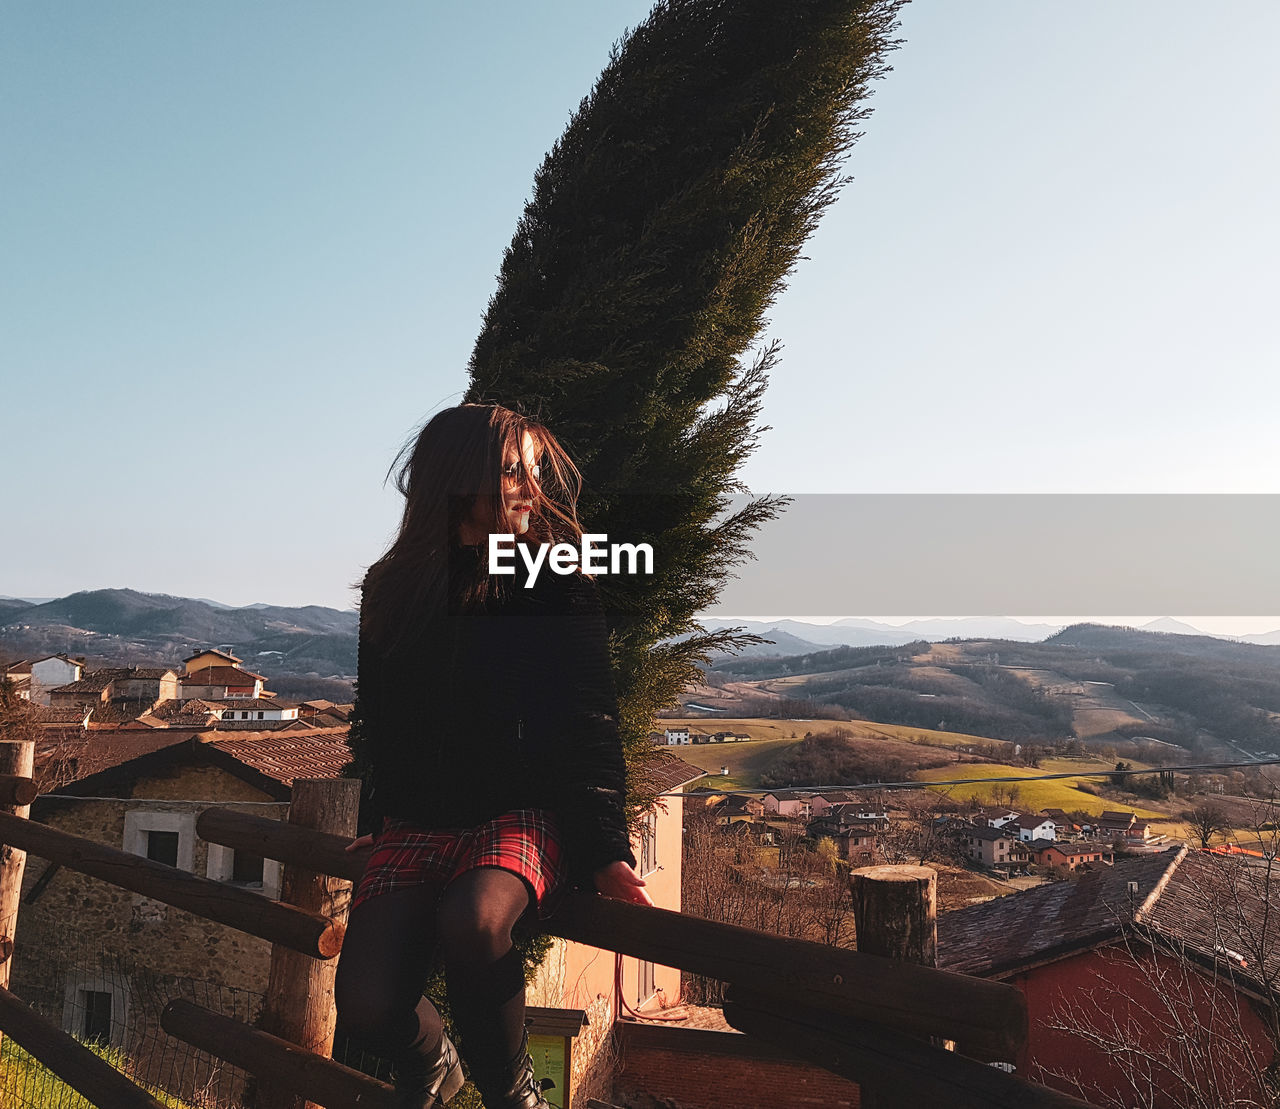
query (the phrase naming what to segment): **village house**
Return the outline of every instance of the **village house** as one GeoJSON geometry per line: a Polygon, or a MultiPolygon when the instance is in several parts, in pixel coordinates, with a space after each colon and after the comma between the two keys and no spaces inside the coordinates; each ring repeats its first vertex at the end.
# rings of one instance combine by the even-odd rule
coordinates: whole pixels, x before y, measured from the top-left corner
{"type": "Polygon", "coordinates": [[[810,793],[796,790],[786,790],[763,794],[761,798],[766,814],[795,819],[807,819],[810,815],[810,793]]]}
{"type": "Polygon", "coordinates": [[[1083,842],[1066,843],[1049,842],[1035,846],[1035,861],[1039,866],[1071,872],[1082,866],[1093,864],[1103,864],[1110,865],[1113,861],[1113,853],[1109,846],[1083,842]]]}
{"type": "Polygon", "coordinates": [[[1001,826],[1017,834],[1019,839],[1027,843],[1039,840],[1056,840],[1056,822],[1048,816],[1022,812],[1001,826]]]}
{"type": "Polygon", "coordinates": [[[664,733],[665,745],[670,746],[689,745],[692,741],[689,727],[667,727],[664,733]]]}
{"type": "Polygon", "coordinates": [[[52,707],[77,707],[83,705],[95,707],[114,702],[135,703],[151,708],[161,701],[176,699],[179,691],[178,678],[174,670],[166,668],[151,668],[131,666],[88,671],[79,680],[50,689],[50,703],[52,707]]]}
{"type": "Polygon", "coordinates": [[[960,825],[952,831],[968,857],[989,868],[1008,866],[1012,862],[1011,853],[1013,845],[1020,842],[1016,834],[1003,829],[985,825],[960,825]]]}
{"type": "MultiPolygon", "coordinates": [[[[240,668],[236,656],[214,649],[191,655],[181,675],[169,668],[124,667],[104,668],[84,673],[79,679],[48,690],[51,709],[65,713],[57,722],[70,723],[65,712],[88,710],[81,724],[91,730],[160,728],[201,729],[218,727],[257,730],[289,727],[300,720],[300,706],[280,699],[264,690],[265,678],[240,668]]],[[[309,726],[325,727],[346,722],[347,714],[327,700],[312,707],[309,726]]]]}
{"type": "Polygon", "coordinates": [[[976,810],[970,817],[972,823],[980,825],[985,824],[991,827],[1000,828],[1013,821],[1017,820],[1020,814],[1018,810],[999,808],[989,808],[976,810]]]}
{"type": "Polygon", "coordinates": [[[765,813],[764,804],[759,798],[736,794],[724,798],[713,806],[717,823],[721,825],[752,821],[763,817],[765,813]]]}
{"type": "Polygon", "coordinates": [[[1280,952],[1264,922],[1274,910],[1266,869],[1253,862],[1183,849],[1121,860],[1068,882],[1054,883],[945,914],[938,920],[938,965],[943,969],[1011,982],[1026,994],[1030,1023],[1029,1043],[1017,1069],[1027,1077],[1096,1103],[1132,1103],[1136,1081],[1145,1106],[1173,1109],[1189,1104],[1265,1104],[1256,1080],[1276,1054],[1265,1023],[1274,1009],[1280,952]]]}
{"type": "Polygon", "coordinates": [[[881,839],[889,824],[888,815],[868,814],[866,806],[857,802],[842,802],[832,805],[828,805],[822,815],[816,816],[806,826],[806,834],[813,838],[829,838],[835,843],[841,858],[855,866],[871,865],[881,859],[881,839]]]}
{"type": "Polygon", "coordinates": [[[1061,808],[1047,808],[1040,811],[1043,815],[1054,821],[1058,838],[1067,835],[1075,834],[1080,832],[1080,825],[1061,808]]]}
{"type": "Polygon", "coordinates": [[[80,679],[84,675],[85,663],[84,658],[73,658],[62,653],[31,660],[22,660],[12,663],[6,668],[5,676],[19,686],[19,695],[35,704],[51,707],[50,691],[55,688],[80,679]]]}

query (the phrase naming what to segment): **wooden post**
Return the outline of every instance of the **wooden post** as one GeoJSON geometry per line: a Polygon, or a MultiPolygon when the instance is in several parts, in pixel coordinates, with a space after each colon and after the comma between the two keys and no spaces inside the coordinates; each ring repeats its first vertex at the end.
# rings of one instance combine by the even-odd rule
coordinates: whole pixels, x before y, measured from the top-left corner
{"type": "MultiPolygon", "coordinates": [[[[331,1052],[335,1026],[334,987],[336,963],[318,961],[281,946],[273,946],[265,1003],[259,1025],[262,1031],[297,1045],[309,1053],[327,1057],[331,1052]]],[[[350,837],[355,836],[360,784],[357,779],[298,779],[293,782],[289,813],[290,825],[350,837]]],[[[345,879],[330,877],[298,865],[285,864],[280,899],[300,909],[330,917],[344,924],[352,885],[345,879]]],[[[268,1073],[261,1076],[255,1105],[262,1109],[313,1109],[313,1103],[303,1099],[268,1073]]]]}
{"type": "MultiPolygon", "coordinates": [[[[854,908],[857,947],[860,951],[915,965],[936,966],[937,947],[936,928],[936,871],[928,867],[904,865],[862,867],[850,874],[854,908]]],[[[886,1109],[904,1104],[901,1087],[894,1084],[869,1083],[862,1086],[862,1109],[886,1109]]]]}
{"type": "Polygon", "coordinates": [[[861,868],[851,873],[858,950],[913,964],[935,967],[937,962],[936,911],[936,871],[926,866],[887,865],[861,868]]]}
{"type": "MultiPolygon", "coordinates": [[[[0,989],[8,989],[11,973],[11,961],[26,858],[26,852],[4,843],[0,848],[0,952],[3,956],[0,966],[0,989]]],[[[29,792],[25,787],[19,795],[15,783],[24,780],[29,783],[33,770],[34,742],[30,740],[0,741],[0,774],[15,784],[10,790],[10,795],[0,800],[0,811],[24,819],[28,817],[31,797],[22,798],[29,792]]]]}

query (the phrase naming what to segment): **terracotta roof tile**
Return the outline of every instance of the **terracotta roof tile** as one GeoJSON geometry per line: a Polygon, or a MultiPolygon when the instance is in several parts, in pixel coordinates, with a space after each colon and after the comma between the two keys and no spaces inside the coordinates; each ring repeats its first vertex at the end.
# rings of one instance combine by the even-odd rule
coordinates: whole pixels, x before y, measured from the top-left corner
{"type": "Polygon", "coordinates": [[[296,778],[341,777],[343,769],[351,760],[351,753],[347,745],[348,726],[311,730],[307,732],[281,732],[261,731],[234,734],[234,738],[223,731],[205,732],[200,738],[215,749],[290,787],[296,778]]]}
{"type": "Polygon", "coordinates": [[[706,772],[669,752],[658,751],[645,762],[645,775],[659,793],[673,790],[689,782],[705,776],[706,772]]]}
{"type": "Polygon", "coordinates": [[[235,666],[213,666],[183,675],[181,679],[183,685],[226,685],[235,687],[253,685],[255,681],[266,681],[263,676],[247,671],[235,666]]]}

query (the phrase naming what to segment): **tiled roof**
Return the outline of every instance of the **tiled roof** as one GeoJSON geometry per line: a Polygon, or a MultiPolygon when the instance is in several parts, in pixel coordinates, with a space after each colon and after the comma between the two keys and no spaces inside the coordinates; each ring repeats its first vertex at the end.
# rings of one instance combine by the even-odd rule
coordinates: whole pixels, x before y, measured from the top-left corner
{"type": "Polygon", "coordinates": [[[79,680],[52,688],[49,692],[64,693],[100,693],[108,687],[123,671],[115,669],[104,669],[90,672],[79,680]]]}
{"type": "Polygon", "coordinates": [[[181,717],[194,717],[198,716],[202,719],[216,711],[210,703],[197,698],[187,700],[167,699],[160,702],[152,709],[152,714],[162,720],[173,721],[181,717]]]}
{"type": "Polygon", "coordinates": [[[1275,903],[1280,894],[1280,876],[1268,871],[1267,865],[1244,857],[1225,857],[1191,850],[1173,872],[1159,896],[1140,913],[1139,921],[1170,941],[1182,944],[1206,961],[1221,961],[1224,954],[1234,967],[1243,970],[1245,977],[1255,977],[1274,983],[1280,971],[1280,922],[1276,918],[1275,903]],[[1229,953],[1243,956],[1245,967],[1229,953]]]}
{"type": "Polygon", "coordinates": [[[128,701],[115,701],[92,705],[91,724],[101,724],[122,723],[134,720],[152,709],[154,701],[146,700],[132,700],[128,701]]]}
{"type": "Polygon", "coordinates": [[[645,764],[645,773],[657,792],[667,792],[704,776],[706,772],[695,766],[666,751],[657,751],[645,764]]]}
{"type": "Polygon", "coordinates": [[[254,684],[255,680],[266,681],[263,676],[247,671],[235,666],[216,666],[205,668],[183,676],[181,680],[183,685],[224,685],[236,687],[254,684]]]}
{"type": "Polygon", "coordinates": [[[1017,838],[1008,828],[996,828],[989,826],[976,825],[971,828],[960,829],[960,834],[972,838],[993,842],[1004,839],[1017,838]]]}
{"type": "Polygon", "coordinates": [[[1087,874],[1074,881],[1052,883],[942,915],[938,921],[938,959],[940,968],[983,976],[996,976],[1088,947],[1115,936],[1169,872],[1179,854],[1175,851],[1118,860],[1113,867],[1087,874]],[[1128,883],[1137,882],[1137,895],[1129,893],[1128,883]]]}
{"type": "Polygon", "coordinates": [[[1033,845],[1037,844],[1046,849],[1050,847],[1069,857],[1086,854],[1110,853],[1112,849],[1110,845],[1082,842],[1067,842],[1036,840],[1033,845]]]}
{"type": "Polygon", "coordinates": [[[185,664],[204,655],[213,655],[230,660],[233,664],[239,664],[242,660],[230,653],[213,649],[205,649],[197,651],[183,660],[185,664]]]}
{"type": "Polygon", "coordinates": [[[20,660],[12,663],[7,667],[5,673],[10,676],[23,675],[31,675],[32,665],[31,661],[25,660],[20,660]]]}
{"type": "Polygon", "coordinates": [[[34,760],[36,780],[46,780],[49,773],[58,772],[60,778],[78,780],[94,775],[128,761],[189,740],[193,733],[167,730],[140,729],[127,731],[83,732],[79,730],[45,734],[37,743],[34,760]]]}
{"type": "Polygon", "coordinates": [[[282,732],[263,731],[236,733],[233,737],[222,731],[207,731],[200,738],[209,747],[287,786],[297,778],[317,778],[340,777],[344,768],[352,759],[346,740],[349,728],[344,726],[299,732],[282,732]]]}
{"type": "Polygon", "coordinates": [[[73,706],[67,707],[49,707],[32,703],[26,706],[26,715],[28,719],[35,723],[43,725],[58,724],[72,724],[79,725],[83,723],[90,710],[86,707],[73,706]]]}

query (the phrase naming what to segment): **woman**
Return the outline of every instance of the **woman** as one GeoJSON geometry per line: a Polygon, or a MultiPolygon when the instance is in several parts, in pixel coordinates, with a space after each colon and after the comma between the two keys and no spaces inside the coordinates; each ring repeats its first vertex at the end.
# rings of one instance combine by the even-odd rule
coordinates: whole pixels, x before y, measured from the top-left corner
{"type": "Polygon", "coordinates": [[[528,589],[520,557],[515,577],[488,574],[488,535],[510,534],[527,543],[577,542],[578,472],[548,430],[498,405],[464,405],[438,413],[423,429],[397,478],[406,502],[397,538],[363,580],[356,721],[371,776],[377,834],[352,844],[375,849],[353,900],[336,986],[339,1020],[346,1032],[395,1064],[397,1106],[427,1109],[447,1101],[463,1083],[458,1054],[423,991],[438,947],[455,1023],[471,1076],[488,1109],[546,1109],[526,1047],[523,963],[510,930],[525,913],[536,913],[556,890],[572,880],[623,900],[652,904],[634,865],[623,809],[625,784],[604,618],[593,582],[585,576],[542,573],[528,589]]]}

